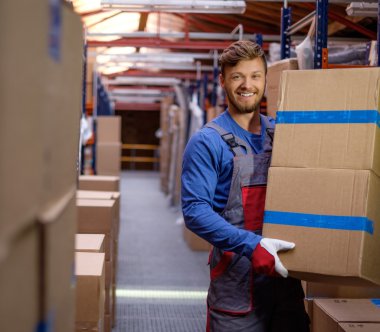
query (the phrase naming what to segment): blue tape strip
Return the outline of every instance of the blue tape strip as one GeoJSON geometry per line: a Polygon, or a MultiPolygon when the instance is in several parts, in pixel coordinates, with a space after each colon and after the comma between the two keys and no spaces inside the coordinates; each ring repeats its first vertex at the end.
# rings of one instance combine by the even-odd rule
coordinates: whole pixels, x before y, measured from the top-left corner
{"type": "Polygon", "coordinates": [[[376,110],[343,110],[339,111],[278,111],[276,114],[276,124],[311,124],[318,123],[322,124],[335,123],[373,123],[380,127],[380,113],[376,110]]]}
{"type": "Polygon", "coordinates": [[[265,211],[264,216],[264,223],[298,226],[318,228],[337,229],[341,230],[364,231],[373,234],[374,228],[372,221],[365,217],[343,216],[323,215],[299,213],[272,211],[265,211]]]}
{"type": "Polygon", "coordinates": [[[380,299],[371,299],[371,302],[375,305],[380,308],[380,299]]]}

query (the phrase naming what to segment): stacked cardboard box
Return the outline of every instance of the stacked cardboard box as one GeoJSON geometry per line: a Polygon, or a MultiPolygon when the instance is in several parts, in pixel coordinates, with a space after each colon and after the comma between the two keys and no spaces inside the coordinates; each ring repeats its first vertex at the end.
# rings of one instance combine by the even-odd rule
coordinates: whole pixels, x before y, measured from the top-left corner
{"type": "Polygon", "coordinates": [[[76,298],[76,305],[75,328],[76,332],[88,331],[101,332],[106,331],[104,324],[105,282],[105,268],[104,264],[105,260],[105,253],[83,252],[77,252],[75,258],[75,266],[77,283],[76,298]]]}
{"type": "Polygon", "coordinates": [[[102,175],[110,175],[119,176],[121,164],[121,116],[98,116],[96,120],[96,169],[97,174],[102,175]]]}
{"type": "Polygon", "coordinates": [[[77,190],[77,197],[78,219],[78,237],[81,234],[104,234],[105,238],[105,297],[104,320],[104,331],[111,331],[111,326],[115,326],[116,283],[117,263],[117,255],[119,225],[120,203],[120,192],[114,192],[77,190]]]}
{"type": "Polygon", "coordinates": [[[338,284],[325,283],[317,282],[310,282],[302,281],[302,285],[304,290],[305,296],[305,307],[308,314],[310,318],[312,324],[318,324],[314,322],[313,311],[313,304],[316,299],[324,299],[328,298],[333,299],[361,299],[380,298],[380,286],[349,286],[338,284]]]}
{"type": "Polygon", "coordinates": [[[326,281],[344,283],[380,283],[380,228],[380,206],[378,202],[380,195],[380,155],[379,151],[380,135],[378,117],[380,69],[376,68],[358,69],[299,71],[285,71],[282,76],[281,99],[277,119],[272,162],[269,174],[263,235],[267,237],[278,238],[296,243],[296,249],[280,254],[281,259],[292,275],[306,280],[326,281]]]}
{"type": "Polygon", "coordinates": [[[361,299],[317,299],[314,304],[313,311],[314,320],[313,325],[313,332],[334,332],[338,331],[346,332],[353,331],[372,332],[380,330],[380,307],[377,300],[361,299]]]}
{"type": "Polygon", "coordinates": [[[276,113],[278,109],[279,94],[281,85],[281,76],[284,70],[298,70],[298,62],[296,58],[291,58],[289,59],[285,59],[272,63],[268,66],[267,79],[266,95],[267,103],[267,115],[268,115],[274,118],[276,117],[276,113]]]}
{"type": "Polygon", "coordinates": [[[76,222],[75,195],[81,102],[83,45],[81,20],[66,3],[45,0],[36,2],[22,0],[15,3],[11,1],[0,2],[0,25],[7,38],[0,38],[0,69],[3,78],[0,91],[0,149],[1,153],[0,180],[0,291],[1,331],[30,331],[40,329],[46,326],[57,332],[74,330],[74,310],[75,300],[73,271],[74,257],[74,238],[76,222]],[[22,79],[15,75],[14,68],[22,73],[22,79]],[[27,30],[29,38],[24,38],[27,30]]]}

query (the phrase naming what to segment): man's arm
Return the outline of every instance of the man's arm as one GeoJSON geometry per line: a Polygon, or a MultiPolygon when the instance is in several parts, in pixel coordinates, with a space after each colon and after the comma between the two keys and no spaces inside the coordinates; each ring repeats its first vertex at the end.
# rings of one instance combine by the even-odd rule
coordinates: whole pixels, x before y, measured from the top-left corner
{"type": "Polygon", "coordinates": [[[255,234],[246,230],[237,228],[229,223],[216,212],[212,209],[214,194],[218,179],[220,168],[220,156],[218,142],[212,135],[208,135],[202,132],[197,132],[190,140],[185,150],[183,159],[182,182],[182,209],[186,226],[195,233],[216,247],[228,251],[232,251],[239,255],[243,255],[250,258],[254,249],[261,240],[261,236],[255,234]]]}

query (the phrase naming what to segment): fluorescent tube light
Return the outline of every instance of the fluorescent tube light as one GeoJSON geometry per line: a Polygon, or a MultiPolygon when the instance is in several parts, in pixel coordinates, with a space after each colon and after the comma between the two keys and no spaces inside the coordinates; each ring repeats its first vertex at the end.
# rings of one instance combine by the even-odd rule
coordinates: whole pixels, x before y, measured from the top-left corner
{"type": "Polygon", "coordinates": [[[346,12],[348,16],[354,16],[373,17],[377,17],[378,13],[378,3],[355,2],[352,2],[346,7],[346,12]]]}
{"type": "Polygon", "coordinates": [[[237,0],[101,0],[101,7],[109,9],[117,9],[130,12],[163,12],[186,13],[206,13],[235,14],[244,14],[246,7],[245,1],[237,0]]]}

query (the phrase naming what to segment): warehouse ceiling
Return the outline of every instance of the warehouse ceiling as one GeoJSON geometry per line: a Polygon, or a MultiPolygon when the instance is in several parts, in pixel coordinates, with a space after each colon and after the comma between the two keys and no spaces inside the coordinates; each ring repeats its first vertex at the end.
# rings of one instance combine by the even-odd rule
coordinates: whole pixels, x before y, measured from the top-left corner
{"type": "MultiPolygon", "coordinates": [[[[86,36],[88,48],[88,58],[96,59],[98,71],[110,79],[119,80],[126,76],[149,76],[185,79],[194,79],[202,72],[212,73],[218,53],[234,40],[250,38],[254,40],[262,37],[264,49],[269,52],[279,47],[281,24],[281,9],[284,5],[284,2],[245,0],[246,8],[243,14],[188,13],[126,12],[116,9],[102,9],[100,0],[73,0],[72,4],[81,17],[86,28],[86,36]]],[[[348,2],[340,0],[330,0],[328,16],[328,34],[329,42],[344,43],[375,40],[377,32],[377,17],[348,16],[346,12],[348,2]]],[[[288,5],[292,11],[292,23],[302,20],[315,9],[315,2],[302,0],[298,2],[289,0],[288,5]]],[[[310,19],[306,21],[292,36],[292,44],[298,44],[304,39],[310,28],[310,19]]]]}

